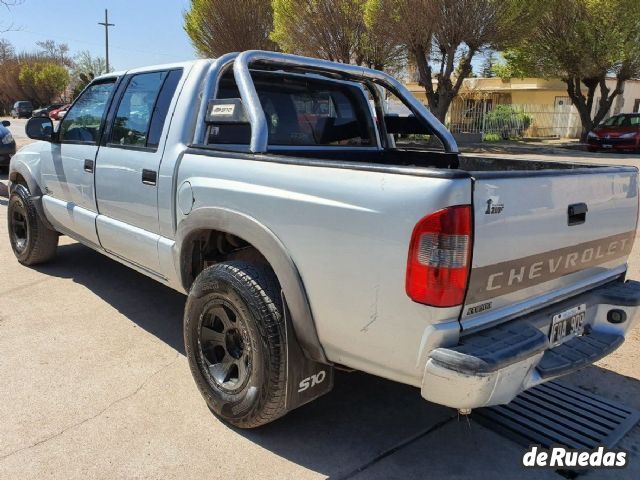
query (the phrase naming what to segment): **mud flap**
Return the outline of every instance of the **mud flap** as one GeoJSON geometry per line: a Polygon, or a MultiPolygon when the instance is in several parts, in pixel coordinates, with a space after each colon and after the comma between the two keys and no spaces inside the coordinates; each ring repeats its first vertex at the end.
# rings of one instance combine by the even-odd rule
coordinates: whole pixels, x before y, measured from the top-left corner
{"type": "Polygon", "coordinates": [[[304,354],[298,342],[290,320],[290,314],[285,300],[283,301],[286,325],[287,343],[287,385],[286,412],[290,411],[315,399],[331,391],[334,383],[334,368],[330,365],[319,363],[308,359],[304,354]]]}

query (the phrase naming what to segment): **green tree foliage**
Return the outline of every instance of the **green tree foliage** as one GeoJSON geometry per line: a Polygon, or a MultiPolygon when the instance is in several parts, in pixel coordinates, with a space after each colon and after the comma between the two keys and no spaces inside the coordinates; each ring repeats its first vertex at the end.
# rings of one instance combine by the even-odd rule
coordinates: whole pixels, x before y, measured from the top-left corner
{"type": "Polygon", "coordinates": [[[505,42],[506,50],[504,56],[507,64],[501,74],[512,77],[537,76],[561,78],[567,86],[567,92],[580,114],[584,136],[607,115],[615,98],[622,93],[625,81],[640,74],[640,2],[636,0],[535,0],[538,13],[531,21],[528,34],[515,42],[505,42]],[[611,87],[606,82],[607,76],[615,77],[615,86],[611,87]]]}
{"type": "Polygon", "coordinates": [[[268,38],[273,26],[273,18],[270,0],[191,0],[190,7],[184,14],[184,28],[197,52],[204,57],[218,57],[226,53],[253,49],[268,50],[276,50],[276,45],[268,38]]]}
{"type": "Polygon", "coordinates": [[[61,96],[69,82],[69,75],[66,69],[61,65],[48,61],[37,61],[21,65],[18,77],[20,84],[25,91],[30,93],[30,98],[34,98],[38,104],[42,105],[47,104],[61,96]]]}
{"type": "Polygon", "coordinates": [[[72,63],[66,56],[68,50],[66,45],[53,42],[42,42],[37,45],[38,49],[33,52],[25,52],[17,54],[10,42],[0,39],[0,111],[7,112],[16,100],[29,100],[37,106],[43,105],[60,100],[69,81],[69,76],[67,72],[67,65],[72,63]]]}

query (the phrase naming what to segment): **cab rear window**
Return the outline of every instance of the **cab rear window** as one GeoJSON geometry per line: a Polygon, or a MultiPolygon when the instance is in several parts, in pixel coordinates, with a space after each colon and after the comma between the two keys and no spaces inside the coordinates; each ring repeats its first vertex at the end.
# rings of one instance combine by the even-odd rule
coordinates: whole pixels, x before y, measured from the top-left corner
{"type": "MultiPolygon", "coordinates": [[[[375,146],[375,135],[368,103],[361,88],[353,84],[333,82],[265,72],[254,72],[253,77],[258,95],[267,120],[270,146],[321,146],[364,147],[375,146]]],[[[248,144],[250,139],[250,127],[248,123],[231,124],[227,123],[209,125],[208,144],[248,144]]],[[[217,99],[241,97],[232,77],[226,76],[221,79],[217,99]]]]}

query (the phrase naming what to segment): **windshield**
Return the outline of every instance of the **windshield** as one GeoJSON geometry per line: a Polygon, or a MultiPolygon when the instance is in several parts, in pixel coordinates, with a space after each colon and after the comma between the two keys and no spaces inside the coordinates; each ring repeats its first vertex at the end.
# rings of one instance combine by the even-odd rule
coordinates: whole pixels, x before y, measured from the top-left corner
{"type": "Polygon", "coordinates": [[[17,106],[23,108],[32,108],[32,106],[31,102],[25,101],[21,101],[23,102],[18,102],[17,106]]]}
{"type": "Polygon", "coordinates": [[[625,127],[640,126],[640,115],[618,115],[609,118],[601,124],[602,126],[613,127],[625,127]]]}

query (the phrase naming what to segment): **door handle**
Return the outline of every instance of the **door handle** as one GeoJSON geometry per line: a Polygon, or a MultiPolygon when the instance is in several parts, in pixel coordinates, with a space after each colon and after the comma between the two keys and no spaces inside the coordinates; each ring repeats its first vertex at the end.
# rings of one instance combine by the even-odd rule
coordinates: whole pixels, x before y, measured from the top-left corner
{"type": "Polygon", "coordinates": [[[142,183],[148,185],[156,185],[157,177],[157,172],[152,170],[144,169],[142,171],[142,183]]]}
{"type": "Polygon", "coordinates": [[[586,213],[588,212],[588,208],[586,203],[576,203],[568,206],[568,225],[570,226],[577,225],[585,223],[586,219],[586,213]]]}
{"type": "Polygon", "coordinates": [[[94,161],[89,159],[85,159],[84,162],[84,171],[89,173],[93,173],[94,169],[94,161]]]}

